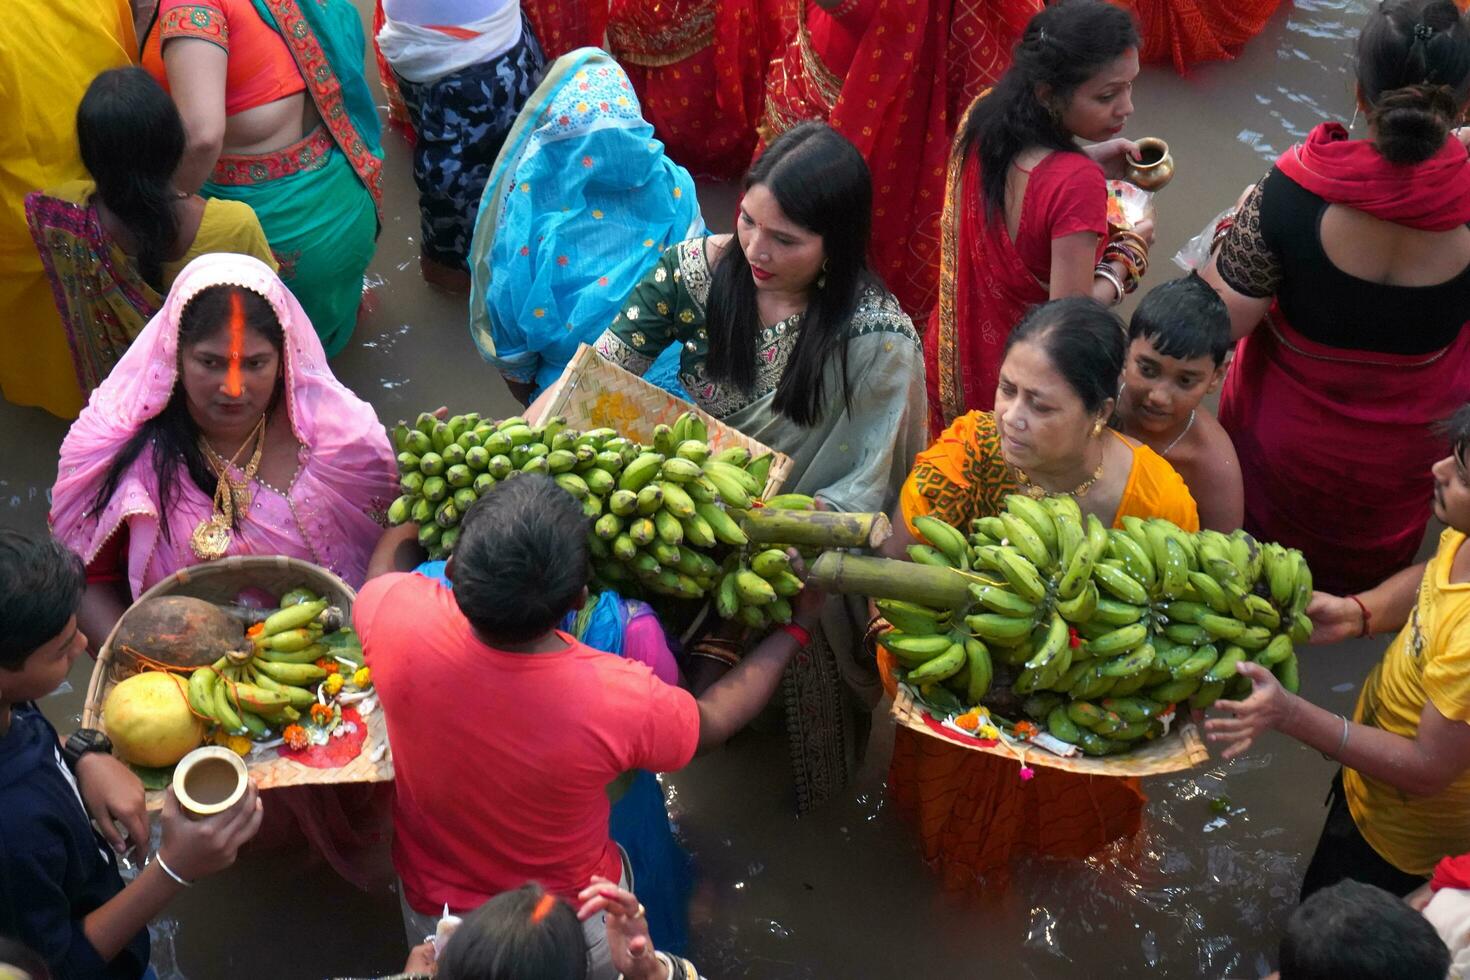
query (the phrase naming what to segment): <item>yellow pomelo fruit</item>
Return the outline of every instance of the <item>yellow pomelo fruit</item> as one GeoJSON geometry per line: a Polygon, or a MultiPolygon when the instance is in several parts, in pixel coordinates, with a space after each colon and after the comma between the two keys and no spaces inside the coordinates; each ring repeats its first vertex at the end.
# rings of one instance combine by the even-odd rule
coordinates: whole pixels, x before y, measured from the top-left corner
{"type": "Polygon", "coordinates": [[[165,767],[173,765],[203,741],[205,723],[193,714],[188,703],[185,679],[170,673],[150,671],[127,678],[114,687],[105,700],[103,710],[103,724],[119,755],[128,762],[144,767],[165,767]]]}

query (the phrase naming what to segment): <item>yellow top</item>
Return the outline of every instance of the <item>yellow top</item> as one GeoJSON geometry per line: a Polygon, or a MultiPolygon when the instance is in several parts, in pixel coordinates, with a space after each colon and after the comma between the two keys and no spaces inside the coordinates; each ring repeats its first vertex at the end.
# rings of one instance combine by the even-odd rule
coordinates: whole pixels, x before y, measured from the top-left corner
{"type": "MultiPolygon", "coordinates": [[[[1355,721],[1409,738],[1416,737],[1421,713],[1428,702],[1450,721],[1470,722],[1470,583],[1449,583],[1449,571],[1466,534],[1448,528],[1442,533],[1438,549],[1429,562],[1410,618],[1365,682],[1356,708],[1355,721]]],[[[1446,790],[1432,797],[1412,796],[1351,769],[1343,770],[1347,805],[1360,832],[1379,854],[1402,872],[1428,875],[1441,857],[1470,852],[1470,770],[1463,774],[1446,790]]]]}
{"type": "MultiPolygon", "coordinates": [[[[973,519],[1000,513],[1005,496],[1019,491],[1019,485],[1003,458],[992,412],[971,412],[957,418],[930,447],[917,455],[914,467],[902,487],[900,501],[902,516],[912,532],[913,517],[930,514],[964,530],[973,519]]],[[[1198,508],[1182,478],[1165,459],[1145,445],[1130,443],[1118,433],[1108,430],[1133,452],[1132,468],[1111,525],[1118,528],[1124,516],[1165,519],[1190,532],[1199,530],[1198,508]]]]}
{"type": "Polygon", "coordinates": [[[5,124],[0,127],[0,308],[5,324],[5,343],[0,348],[0,392],[12,403],[40,406],[62,417],[75,417],[82,405],[66,337],[41,263],[22,212],[27,193],[84,175],[75,136],[75,113],[86,88],[100,71],[131,64],[137,47],[128,0],[12,0],[0,20],[0,105],[5,106],[5,124]]]}

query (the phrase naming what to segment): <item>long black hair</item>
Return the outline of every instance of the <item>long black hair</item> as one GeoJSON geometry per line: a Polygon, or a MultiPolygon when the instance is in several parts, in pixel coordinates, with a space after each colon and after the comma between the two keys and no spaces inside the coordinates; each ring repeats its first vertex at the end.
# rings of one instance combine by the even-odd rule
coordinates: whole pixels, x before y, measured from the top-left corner
{"type": "Polygon", "coordinates": [[[957,154],[978,153],[987,217],[1004,212],[1007,173],[1015,157],[1028,147],[1039,146],[1055,151],[1079,151],[1075,137],[1062,126],[1055,109],[1068,103],[1076,89],[1126,52],[1139,46],[1138,30],[1131,14],[1106,0],[1058,0],[1031,18],[1014,50],[1013,63],[987,96],[979,100],[970,112],[957,142],[957,154]],[[1050,87],[1052,104],[1044,106],[1036,93],[1040,86],[1050,87]]]}
{"type": "Polygon", "coordinates": [[[1051,301],[1034,307],[1010,333],[1004,347],[1005,355],[1021,343],[1033,343],[1040,346],[1058,372],[1081,401],[1088,415],[1099,412],[1108,400],[1118,397],[1126,353],[1125,329],[1120,317],[1091,297],[1071,297],[1051,301]]]}
{"type": "Polygon", "coordinates": [[[163,291],[163,265],[178,236],[179,222],[173,206],[177,197],[170,180],[183,156],[186,142],[182,119],[172,99],[143,68],[129,67],[104,71],[91,82],[77,110],[76,124],[82,162],[97,184],[97,192],[102,202],[125,226],[136,240],[138,269],[143,279],[156,290],[163,291]]]}
{"type": "MultiPolygon", "coordinates": [[[[844,407],[851,408],[844,331],[863,289],[875,283],[866,261],[871,225],[872,184],[867,165],[852,143],[822,122],[805,122],[775,139],[744,177],[743,188],[765,186],[791,221],[823,238],[825,284],[812,288],[793,351],[775,391],[774,410],[799,425],[809,428],[822,418],[825,405],[824,368],[834,356],[838,359],[844,407]]],[[[755,287],[749,263],[737,238],[732,238],[713,269],[707,317],[710,353],[707,369],[711,378],[748,392],[756,381],[756,339],[760,324],[755,287]]]]}
{"type": "MultiPolygon", "coordinates": [[[[284,355],[284,332],[273,308],[263,296],[249,289],[233,285],[217,285],[204,288],[186,304],[179,318],[177,351],[180,363],[173,393],[162,411],[141,425],[139,429],[122,447],[108,469],[90,509],[97,513],[108,505],[123,475],[147,445],[152,445],[152,462],[158,477],[160,514],[169,511],[177,500],[180,467],[207,497],[213,498],[219,479],[199,446],[199,429],[189,413],[182,377],[182,360],[187,347],[211,338],[227,327],[233,295],[241,295],[247,328],[267,340],[279,355],[284,355]]],[[[266,414],[268,418],[280,400],[284,384],[279,378],[266,414]]],[[[167,538],[169,522],[163,521],[163,533],[167,538]]]]}
{"type": "Polygon", "coordinates": [[[1470,25],[1452,0],[1389,0],[1370,16],[1357,44],[1357,80],[1361,96],[1368,106],[1368,118],[1374,127],[1376,148],[1391,163],[1411,164],[1427,160],[1443,146],[1470,92],[1470,25]]]}

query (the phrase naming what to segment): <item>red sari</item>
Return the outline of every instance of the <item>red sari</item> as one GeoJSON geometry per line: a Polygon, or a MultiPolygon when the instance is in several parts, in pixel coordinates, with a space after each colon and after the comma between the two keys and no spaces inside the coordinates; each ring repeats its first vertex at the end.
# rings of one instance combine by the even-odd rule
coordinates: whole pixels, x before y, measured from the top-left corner
{"type": "Polygon", "coordinates": [[[631,79],[645,115],[666,147],[671,158],[697,175],[729,180],[743,174],[751,159],[764,97],[762,82],[772,43],[786,18],[787,0],[614,0],[607,25],[608,47],[631,79]]]}
{"type": "Polygon", "coordinates": [[[973,153],[962,158],[957,153],[950,163],[950,181],[945,197],[939,270],[939,298],[925,335],[925,363],[931,435],[937,437],[954,419],[970,411],[993,410],[999,369],[1007,337],[1029,308],[1049,299],[1049,251],[1051,239],[1082,231],[1097,232],[1100,251],[1106,234],[1106,186],[1099,167],[1080,154],[1054,153],[1035,166],[1025,192],[1015,242],[1008,233],[1003,216],[986,216],[978,158],[973,153]],[[1056,187],[1059,175],[1039,176],[1043,167],[1065,167],[1060,182],[1068,187],[1065,194],[1046,193],[1045,186],[1056,187]],[[1042,265],[1027,262],[1022,253],[1045,257],[1042,265]]]}
{"type": "Polygon", "coordinates": [[[761,136],[766,142],[805,119],[824,120],[858,146],[872,172],[874,188],[871,264],[916,323],[925,322],[934,304],[939,271],[940,217],[945,198],[946,164],[959,117],[971,100],[1009,68],[1012,49],[1030,18],[1042,8],[1040,0],[865,0],[840,18],[805,0],[794,33],[781,56],[770,64],[761,136]]]}
{"type": "MultiPolygon", "coordinates": [[[[1276,303],[1263,323],[1240,342],[1220,400],[1219,420],[1234,440],[1244,478],[1247,528],[1264,540],[1279,541],[1304,551],[1321,589],[1341,593],[1369,588],[1413,561],[1431,513],[1431,467],[1448,449],[1432,429],[1470,397],[1470,329],[1463,329],[1445,349],[1425,355],[1404,355],[1332,347],[1309,339],[1291,327],[1276,303]]],[[[1349,140],[1341,125],[1324,124],[1277,160],[1280,173],[1323,199],[1411,228],[1441,232],[1470,222],[1470,161],[1464,147],[1452,137],[1432,160],[1412,166],[1389,165],[1367,141],[1349,140]]]]}
{"type": "Polygon", "coordinates": [[[1234,59],[1248,41],[1259,33],[1280,5],[1281,0],[1113,0],[1119,5],[1133,11],[1138,21],[1143,42],[1139,59],[1146,63],[1170,63],[1182,74],[1187,66],[1200,62],[1234,59]]]}

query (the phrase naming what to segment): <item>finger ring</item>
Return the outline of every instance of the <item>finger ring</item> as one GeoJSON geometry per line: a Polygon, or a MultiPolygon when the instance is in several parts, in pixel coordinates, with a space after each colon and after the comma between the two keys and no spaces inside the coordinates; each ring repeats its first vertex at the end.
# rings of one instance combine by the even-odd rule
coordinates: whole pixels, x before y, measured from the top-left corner
{"type": "Polygon", "coordinates": [[[645,918],[645,914],[646,910],[644,904],[639,903],[637,910],[632,918],[636,920],[645,918]]]}

